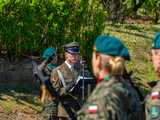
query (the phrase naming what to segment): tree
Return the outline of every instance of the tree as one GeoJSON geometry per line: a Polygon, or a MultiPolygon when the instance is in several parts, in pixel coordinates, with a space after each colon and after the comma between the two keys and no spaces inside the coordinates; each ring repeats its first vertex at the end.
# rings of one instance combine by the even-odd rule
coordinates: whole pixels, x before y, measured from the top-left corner
{"type": "Polygon", "coordinates": [[[154,22],[157,23],[158,23],[158,21],[160,17],[160,1],[158,0],[146,0],[143,6],[143,8],[145,11],[145,13],[154,17],[154,22]]]}
{"type": "Polygon", "coordinates": [[[105,17],[106,14],[103,9],[102,5],[99,1],[95,0],[9,0],[5,0],[0,3],[0,43],[2,43],[2,47],[5,48],[14,56],[20,55],[24,53],[35,51],[40,53],[47,47],[52,46],[57,47],[60,52],[63,50],[62,45],[68,42],[73,41],[78,41],[83,46],[81,53],[88,53],[90,57],[92,55],[87,52],[92,50],[92,46],[93,40],[97,35],[101,33],[104,27],[105,17]]]}
{"type": "MultiPolygon", "coordinates": [[[[141,7],[145,1],[146,0],[132,0],[130,1],[131,3],[128,9],[130,13],[131,12],[131,14],[129,15],[133,16],[131,15],[136,15],[139,8],[141,8],[141,7]]],[[[129,1],[128,0],[128,2],[129,2],[129,1]]]]}
{"type": "Polygon", "coordinates": [[[102,2],[108,14],[109,21],[110,20],[115,20],[113,21],[120,20],[120,17],[121,19],[123,15],[123,11],[122,4],[123,4],[121,0],[102,0],[102,2]]]}
{"type": "Polygon", "coordinates": [[[133,16],[133,15],[135,16],[138,10],[143,4],[146,1],[144,0],[102,0],[102,2],[106,10],[107,10],[108,16],[109,19],[112,20],[116,21],[117,20],[123,20],[123,17],[126,16],[133,16]]]}

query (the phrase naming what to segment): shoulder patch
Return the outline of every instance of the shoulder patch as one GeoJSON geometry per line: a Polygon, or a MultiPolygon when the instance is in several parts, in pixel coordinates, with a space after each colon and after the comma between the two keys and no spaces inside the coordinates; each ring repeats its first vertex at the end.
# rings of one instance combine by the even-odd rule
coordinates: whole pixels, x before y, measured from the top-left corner
{"type": "Polygon", "coordinates": [[[154,99],[158,99],[160,95],[159,92],[155,91],[156,92],[152,92],[151,95],[151,99],[153,100],[154,99]]]}
{"type": "Polygon", "coordinates": [[[87,108],[88,113],[93,113],[91,114],[96,113],[97,113],[98,109],[98,105],[94,104],[89,104],[88,109],[87,108]]]}

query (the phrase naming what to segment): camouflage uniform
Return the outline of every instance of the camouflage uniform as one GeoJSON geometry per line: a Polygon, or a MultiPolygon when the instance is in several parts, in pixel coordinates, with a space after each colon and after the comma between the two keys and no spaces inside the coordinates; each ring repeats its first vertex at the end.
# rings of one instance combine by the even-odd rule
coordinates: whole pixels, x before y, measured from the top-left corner
{"type": "Polygon", "coordinates": [[[160,83],[159,81],[155,87],[154,87],[149,95],[147,95],[145,103],[146,103],[145,105],[146,119],[147,120],[160,120],[160,97],[159,99],[160,93],[160,83]]]}
{"type": "Polygon", "coordinates": [[[113,36],[101,35],[96,38],[93,49],[92,58],[92,65],[94,74],[97,78],[97,85],[87,102],[83,107],[77,114],[78,118],[78,120],[144,120],[144,114],[142,105],[140,102],[140,98],[137,92],[131,84],[130,79],[130,77],[126,70],[124,65],[120,66],[116,66],[113,70],[112,66],[113,67],[110,63],[110,61],[114,62],[116,64],[117,60],[119,59],[123,65],[124,61],[122,61],[118,58],[124,58],[122,59],[125,60],[130,60],[130,56],[128,50],[120,40],[113,36]],[[106,57],[103,59],[102,55],[106,57]]]}
{"type": "Polygon", "coordinates": [[[132,87],[129,82],[128,82],[121,77],[112,77],[109,81],[105,81],[105,80],[98,84],[92,94],[89,98],[86,104],[81,111],[78,112],[78,120],[144,120],[143,112],[139,97],[137,93],[132,87]]]}

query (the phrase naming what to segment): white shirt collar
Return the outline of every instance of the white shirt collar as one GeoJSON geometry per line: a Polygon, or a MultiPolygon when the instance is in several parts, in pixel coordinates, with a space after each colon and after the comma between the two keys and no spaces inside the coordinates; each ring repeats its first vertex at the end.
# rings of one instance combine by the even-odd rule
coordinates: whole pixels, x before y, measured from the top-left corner
{"type": "Polygon", "coordinates": [[[69,68],[70,70],[72,67],[73,66],[66,61],[65,62],[69,68]]]}

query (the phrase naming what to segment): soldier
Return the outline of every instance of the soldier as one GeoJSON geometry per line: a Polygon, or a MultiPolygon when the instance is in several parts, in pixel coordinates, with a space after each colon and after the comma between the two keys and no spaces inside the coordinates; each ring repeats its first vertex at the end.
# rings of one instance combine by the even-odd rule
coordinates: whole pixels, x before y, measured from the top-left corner
{"type": "MultiPolygon", "coordinates": [[[[46,87],[49,87],[45,84],[48,83],[52,69],[56,68],[57,66],[57,53],[55,48],[51,47],[46,49],[45,49],[43,53],[42,58],[44,59],[42,63],[39,65],[38,66],[38,74],[40,81],[40,91],[41,89],[40,94],[41,92],[40,97],[41,104],[42,103],[44,103],[45,99],[45,97],[47,97],[47,93],[49,95],[49,93],[46,87]]],[[[49,97],[51,96],[48,96],[49,97]]]]}
{"type": "Polygon", "coordinates": [[[56,49],[54,48],[47,48],[43,53],[42,58],[44,59],[42,63],[38,65],[37,64],[35,61],[32,61],[33,69],[33,73],[36,79],[39,80],[40,86],[40,102],[43,103],[44,103],[46,97],[50,98],[51,100],[51,95],[49,93],[47,86],[50,76],[51,70],[55,68],[57,66],[56,62],[57,64],[57,58],[56,49]]]}
{"type": "MultiPolygon", "coordinates": [[[[146,96],[145,106],[146,116],[146,120],[160,120],[160,82],[157,82],[157,83],[153,88],[151,92],[151,93],[146,96]]],[[[160,32],[158,32],[155,36],[155,38],[153,40],[151,52],[151,56],[153,65],[156,73],[159,79],[160,77],[160,32]]]]}
{"type": "Polygon", "coordinates": [[[129,81],[130,81],[130,76],[127,72],[125,66],[125,60],[130,60],[130,56],[128,50],[118,38],[104,35],[105,36],[98,36],[95,41],[93,49],[92,60],[92,65],[94,74],[97,79],[97,83],[98,83],[96,87],[89,98],[88,99],[86,103],[82,108],[77,114],[78,120],[144,120],[143,115],[142,106],[140,103],[140,99],[137,92],[136,91],[131,85],[129,81]]]}
{"type": "Polygon", "coordinates": [[[40,102],[43,103],[44,103],[44,108],[42,112],[42,116],[47,119],[49,119],[51,115],[52,111],[52,108],[54,108],[54,103],[52,101],[53,97],[52,88],[51,90],[50,75],[52,70],[57,67],[57,53],[56,49],[52,47],[53,48],[49,48],[45,49],[42,55],[43,60],[44,59],[41,64],[37,65],[37,63],[33,61],[32,60],[33,68],[33,72],[37,79],[39,80],[40,84],[40,102]]]}
{"type": "Polygon", "coordinates": [[[79,44],[76,42],[71,42],[71,43],[64,45],[65,53],[65,62],[61,65],[52,71],[50,80],[55,92],[55,97],[53,101],[56,103],[57,107],[53,110],[52,119],[57,120],[76,120],[75,114],[76,112],[80,107],[78,100],[75,96],[71,94],[72,91],[76,82],[76,80],[79,74],[80,68],[76,66],[75,66],[79,60],[79,55],[80,51],[79,48],[79,44]]]}

